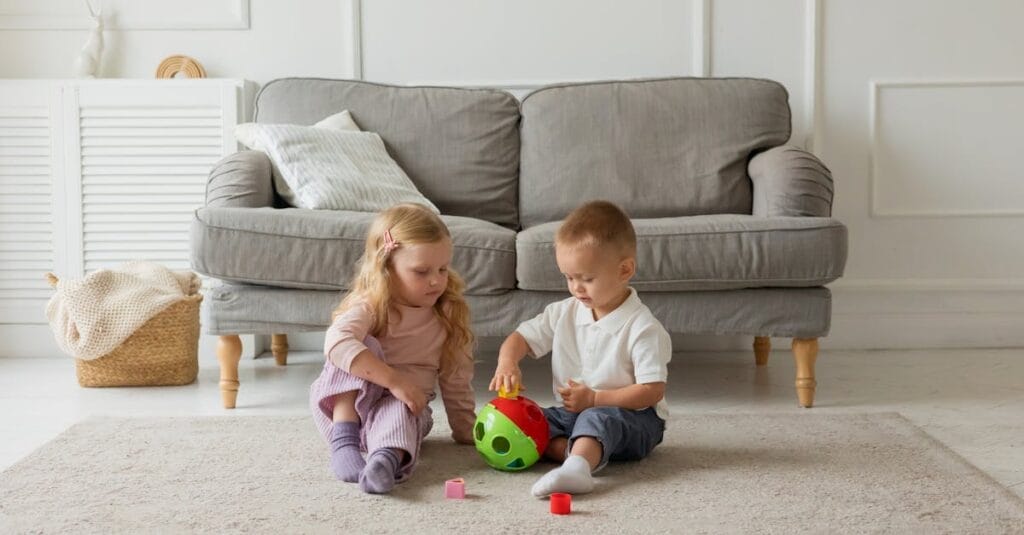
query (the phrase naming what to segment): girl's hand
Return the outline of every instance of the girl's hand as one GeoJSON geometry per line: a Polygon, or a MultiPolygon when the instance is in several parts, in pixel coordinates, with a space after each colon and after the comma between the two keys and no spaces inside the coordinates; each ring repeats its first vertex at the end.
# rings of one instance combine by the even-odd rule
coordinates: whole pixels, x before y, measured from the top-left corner
{"type": "Polygon", "coordinates": [[[507,363],[499,359],[498,365],[489,386],[489,391],[498,391],[502,388],[507,392],[511,392],[518,388],[518,390],[526,390],[522,385],[522,373],[517,363],[507,363]]]}
{"type": "Polygon", "coordinates": [[[558,393],[561,395],[565,408],[572,412],[580,413],[584,410],[595,406],[596,392],[585,384],[576,382],[570,379],[567,386],[557,389],[558,393]]]}
{"type": "Polygon", "coordinates": [[[419,415],[425,408],[428,402],[426,394],[417,386],[404,378],[399,378],[389,389],[394,396],[406,405],[413,415],[419,415]]]}

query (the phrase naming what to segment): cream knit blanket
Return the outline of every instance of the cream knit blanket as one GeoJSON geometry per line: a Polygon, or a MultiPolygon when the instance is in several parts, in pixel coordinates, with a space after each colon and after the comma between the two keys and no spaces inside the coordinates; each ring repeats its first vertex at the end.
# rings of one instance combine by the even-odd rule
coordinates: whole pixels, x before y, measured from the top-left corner
{"type": "Polygon", "coordinates": [[[132,261],[113,269],[98,270],[81,279],[57,281],[55,293],[47,304],[46,315],[59,347],[66,353],[78,359],[92,360],[111,352],[147,321],[174,303],[198,292],[201,282],[195,274],[189,271],[172,272],[165,267],[150,262],[132,261]]]}

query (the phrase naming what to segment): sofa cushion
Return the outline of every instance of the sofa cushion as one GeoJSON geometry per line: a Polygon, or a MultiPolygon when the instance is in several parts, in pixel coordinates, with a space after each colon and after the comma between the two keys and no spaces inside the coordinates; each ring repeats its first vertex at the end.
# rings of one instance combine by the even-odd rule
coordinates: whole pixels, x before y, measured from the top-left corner
{"type": "MultiPolygon", "coordinates": [[[[762,287],[807,287],[823,285],[841,276],[846,259],[847,231],[844,225],[831,218],[803,217],[760,217],[730,214],[633,220],[637,236],[637,272],[631,284],[639,291],[662,292],[689,290],[715,290],[762,287]]],[[[519,233],[517,240],[517,276],[520,288],[531,290],[565,290],[566,283],[555,262],[553,238],[561,222],[552,222],[529,228],[519,233]]]]}
{"type": "Polygon", "coordinates": [[[486,220],[512,228],[518,228],[519,107],[517,99],[509,93],[497,90],[430,87],[406,87],[356,81],[302,78],[272,80],[262,88],[255,101],[255,121],[261,123],[284,123],[311,125],[334,113],[347,109],[356,123],[365,131],[378,133],[384,141],[388,152],[407,174],[418,189],[444,213],[486,220]]]}
{"type": "Polygon", "coordinates": [[[619,203],[632,218],[652,218],[721,213],[751,213],[752,197],[746,166],[753,152],[784,144],[790,136],[790,113],[786,89],[776,82],[756,79],[675,78],[665,79],[568,84],[542,88],[526,96],[521,105],[520,219],[524,228],[561,219],[582,201],[605,198],[619,203]]]}
{"type": "MultiPolygon", "coordinates": [[[[204,207],[196,210],[191,229],[192,268],[203,274],[229,281],[290,288],[333,290],[347,289],[363,251],[366,233],[375,213],[298,209],[204,207]]],[[[515,232],[495,224],[466,217],[442,216],[452,234],[454,248],[452,266],[466,281],[468,294],[482,295],[503,293],[515,287],[515,232]]]]}

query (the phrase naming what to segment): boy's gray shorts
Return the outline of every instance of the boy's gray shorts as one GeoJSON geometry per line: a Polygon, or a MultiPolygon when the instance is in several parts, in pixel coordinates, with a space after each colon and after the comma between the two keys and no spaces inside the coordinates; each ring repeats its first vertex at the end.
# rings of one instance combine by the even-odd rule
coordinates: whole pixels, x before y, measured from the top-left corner
{"type": "Polygon", "coordinates": [[[609,460],[639,460],[650,454],[654,447],[662,442],[666,422],[659,417],[651,406],[640,411],[615,407],[597,407],[586,409],[578,414],[561,407],[548,407],[543,410],[549,425],[550,438],[568,437],[567,456],[577,438],[587,436],[595,438],[602,444],[602,459],[595,471],[599,470],[605,466],[609,460]]]}

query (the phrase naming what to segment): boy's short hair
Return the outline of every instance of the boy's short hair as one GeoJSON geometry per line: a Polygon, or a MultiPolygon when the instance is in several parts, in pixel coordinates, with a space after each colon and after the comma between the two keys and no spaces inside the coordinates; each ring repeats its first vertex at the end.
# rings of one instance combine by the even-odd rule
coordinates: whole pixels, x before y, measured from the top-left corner
{"type": "Polygon", "coordinates": [[[610,202],[599,200],[588,202],[578,207],[569,214],[562,223],[555,236],[555,244],[572,248],[588,246],[610,246],[620,251],[623,257],[636,257],[636,236],[634,228],[629,218],[622,209],[610,202]]]}

